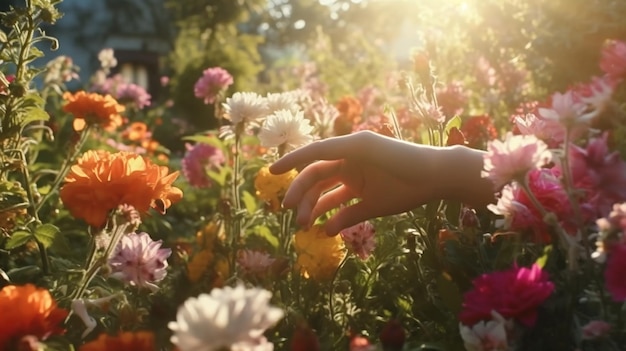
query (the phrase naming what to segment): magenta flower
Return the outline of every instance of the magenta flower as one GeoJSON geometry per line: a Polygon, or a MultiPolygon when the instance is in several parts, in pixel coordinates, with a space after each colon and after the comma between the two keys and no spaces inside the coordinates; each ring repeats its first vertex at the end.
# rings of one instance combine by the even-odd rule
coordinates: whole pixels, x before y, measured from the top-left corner
{"type": "Polygon", "coordinates": [[[127,283],[133,286],[145,287],[154,290],[159,289],[154,283],[163,280],[167,273],[167,259],[171,254],[171,249],[168,248],[164,249],[161,248],[162,241],[153,241],[149,235],[143,231],[139,233],[131,233],[123,236],[117,245],[113,253],[109,259],[108,263],[112,270],[111,276],[127,283]]]}
{"type": "Polygon", "coordinates": [[[481,321],[490,321],[494,310],[506,319],[513,319],[526,326],[530,327],[535,324],[538,316],[537,309],[552,293],[554,289],[554,284],[548,280],[548,274],[535,264],[529,268],[523,267],[515,267],[505,271],[499,271],[481,275],[473,281],[474,288],[464,295],[463,308],[459,316],[460,321],[465,325],[472,326],[481,321]]]}
{"type": "Polygon", "coordinates": [[[245,249],[238,251],[237,256],[237,264],[244,274],[255,276],[264,276],[269,270],[272,265],[277,260],[271,257],[268,253],[254,250],[245,249]]]}
{"type": "Polygon", "coordinates": [[[601,70],[609,76],[609,78],[615,81],[621,81],[626,74],[626,43],[615,40],[607,40],[602,50],[600,65],[601,70]]]}
{"type": "Polygon", "coordinates": [[[544,165],[551,159],[551,154],[545,143],[534,136],[530,135],[515,135],[508,133],[504,141],[495,140],[488,143],[487,152],[484,157],[484,168],[482,176],[490,179],[494,184],[494,189],[499,189],[513,180],[524,181],[524,178],[528,172],[544,165]]]}
{"type": "Polygon", "coordinates": [[[585,202],[587,207],[595,209],[595,217],[602,217],[607,215],[610,211],[613,204],[626,201],[626,164],[617,151],[611,152],[608,147],[608,134],[605,133],[602,137],[590,140],[585,149],[575,145],[571,145],[569,156],[572,177],[576,188],[585,190],[586,194],[585,202]]]}
{"type": "Polygon", "coordinates": [[[373,225],[369,221],[365,221],[345,229],[340,232],[341,236],[343,239],[347,248],[361,259],[366,260],[372,253],[375,247],[375,230],[373,225]]]}
{"type": "Polygon", "coordinates": [[[200,143],[193,146],[186,144],[187,151],[182,160],[182,169],[183,173],[190,185],[199,188],[206,188],[211,186],[212,182],[207,173],[207,170],[214,169],[220,166],[226,161],[223,152],[219,148],[206,144],[200,143]]]}
{"type": "Polygon", "coordinates": [[[619,302],[626,301],[626,279],[623,278],[626,277],[626,243],[620,243],[613,246],[608,254],[607,262],[604,274],[605,284],[614,301],[619,302]]]}
{"type": "Polygon", "coordinates": [[[194,87],[194,93],[197,98],[203,99],[205,104],[210,104],[215,103],[217,97],[220,92],[226,89],[234,83],[233,78],[228,71],[219,67],[212,67],[203,71],[203,74],[196,83],[194,87]]]}

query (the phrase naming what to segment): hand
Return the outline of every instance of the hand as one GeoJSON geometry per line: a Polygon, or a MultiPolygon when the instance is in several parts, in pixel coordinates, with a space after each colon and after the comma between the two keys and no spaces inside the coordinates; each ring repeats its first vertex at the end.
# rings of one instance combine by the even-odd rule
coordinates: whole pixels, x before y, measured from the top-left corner
{"type": "MultiPolygon", "coordinates": [[[[480,180],[480,171],[482,167],[482,155],[476,156],[474,150],[469,154],[473,167],[456,169],[455,165],[462,167],[468,164],[467,160],[455,161],[455,157],[466,156],[459,147],[441,148],[432,147],[400,141],[371,132],[365,131],[315,142],[289,153],[272,165],[269,170],[276,175],[294,168],[305,166],[293,182],[285,195],[283,206],[297,209],[296,222],[302,226],[309,227],[321,215],[332,209],[339,209],[325,224],[325,230],[330,235],[336,235],[342,230],[367,219],[405,212],[432,200],[455,197],[455,189],[460,188],[453,183],[459,180],[459,174],[473,175],[480,180]],[[356,204],[345,207],[341,206],[352,199],[360,199],[356,204]]],[[[493,197],[490,184],[487,183],[488,192],[493,197]]]]}

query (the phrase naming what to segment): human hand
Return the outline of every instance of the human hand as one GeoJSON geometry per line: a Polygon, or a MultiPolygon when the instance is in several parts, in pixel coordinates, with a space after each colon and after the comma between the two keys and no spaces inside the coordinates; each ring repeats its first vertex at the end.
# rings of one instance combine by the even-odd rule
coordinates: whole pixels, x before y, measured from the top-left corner
{"type": "MultiPolygon", "coordinates": [[[[482,166],[482,156],[471,153],[467,155],[459,155],[463,150],[456,147],[439,148],[405,142],[371,132],[365,131],[348,135],[321,140],[298,149],[284,156],[270,167],[270,171],[276,175],[298,167],[305,166],[290,186],[283,200],[283,206],[297,209],[296,222],[302,226],[309,227],[321,215],[332,209],[339,209],[325,224],[325,230],[330,235],[335,235],[344,229],[367,219],[395,214],[407,211],[432,200],[454,197],[457,187],[454,182],[459,180],[457,166],[474,166],[465,169],[459,168],[468,176],[480,179],[480,170],[482,166]],[[341,206],[353,199],[361,200],[350,206],[341,206]],[[455,155],[465,158],[457,162],[455,155]]],[[[492,195],[491,186],[487,181],[488,192],[492,195]]]]}

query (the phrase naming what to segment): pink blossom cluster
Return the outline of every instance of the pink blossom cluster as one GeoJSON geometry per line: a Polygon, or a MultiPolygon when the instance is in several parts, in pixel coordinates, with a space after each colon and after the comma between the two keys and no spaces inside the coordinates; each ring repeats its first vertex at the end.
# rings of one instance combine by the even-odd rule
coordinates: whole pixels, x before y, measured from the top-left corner
{"type": "Polygon", "coordinates": [[[131,105],[135,108],[140,110],[151,105],[151,95],[142,87],[136,84],[126,82],[120,74],[117,74],[93,85],[91,90],[104,94],[109,94],[115,98],[118,102],[131,105]]]}
{"type": "Polygon", "coordinates": [[[237,256],[237,264],[242,273],[249,276],[262,277],[266,275],[276,260],[276,259],[271,257],[268,253],[260,251],[247,249],[238,251],[237,256]]]}
{"type": "Polygon", "coordinates": [[[493,310],[506,319],[512,319],[526,326],[531,327],[536,323],[539,306],[554,292],[554,284],[548,280],[548,275],[535,263],[531,268],[521,267],[514,267],[508,270],[489,273],[481,275],[473,281],[473,288],[464,295],[463,303],[459,318],[464,325],[472,326],[482,321],[491,321],[493,310]]]}
{"type": "Polygon", "coordinates": [[[220,67],[211,67],[204,70],[202,75],[194,85],[194,93],[196,97],[203,100],[205,104],[212,104],[216,101],[218,94],[232,85],[234,81],[232,75],[224,69],[220,67]]]}
{"type": "Polygon", "coordinates": [[[207,188],[211,186],[212,182],[207,173],[208,169],[214,169],[224,164],[225,158],[221,149],[205,143],[199,143],[195,145],[186,144],[187,151],[182,160],[182,170],[185,177],[192,186],[199,188],[207,188]]]}
{"type": "Polygon", "coordinates": [[[375,230],[373,225],[369,221],[365,221],[345,229],[340,232],[340,234],[344,241],[347,248],[361,259],[366,260],[371,255],[374,250],[376,242],[375,241],[375,230]]]}

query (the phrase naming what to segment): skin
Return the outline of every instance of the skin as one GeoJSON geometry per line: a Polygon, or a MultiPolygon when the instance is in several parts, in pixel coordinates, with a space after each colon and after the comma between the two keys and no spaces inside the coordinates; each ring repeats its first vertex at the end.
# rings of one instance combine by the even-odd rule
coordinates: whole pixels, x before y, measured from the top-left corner
{"type": "Polygon", "coordinates": [[[333,209],[339,209],[325,222],[324,227],[328,235],[335,235],[344,229],[368,219],[402,213],[434,200],[448,199],[457,200],[476,208],[485,206],[494,201],[494,190],[490,181],[481,177],[484,152],[460,146],[444,147],[434,147],[405,142],[368,131],[363,131],[343,136],[330,138],[314,142],[285,155],[269,167],[272,174],[280,174],[295,168],[302,169],[287,191],[283,201],[283,207],[297,210],[296,222],[303,227],[310,227],[318,217],[333,209]],[[341,207],[354,198],[360,200],[353,205],[341,207]]]}

